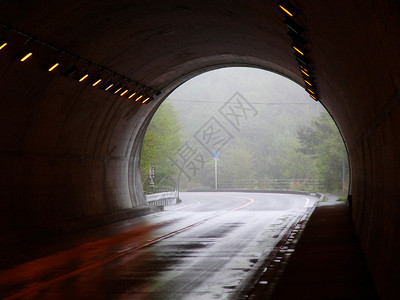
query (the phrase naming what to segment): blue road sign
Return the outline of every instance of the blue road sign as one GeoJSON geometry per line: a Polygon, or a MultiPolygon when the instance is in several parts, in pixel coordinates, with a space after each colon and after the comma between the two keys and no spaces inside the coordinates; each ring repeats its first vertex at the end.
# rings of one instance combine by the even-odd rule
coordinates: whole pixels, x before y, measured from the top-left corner
{"type": "Polygon", "coordinates": [[[213,157],[214,159],[218,159],[219,157],[219,152],[217,151],[213,151],[213,157]]]}

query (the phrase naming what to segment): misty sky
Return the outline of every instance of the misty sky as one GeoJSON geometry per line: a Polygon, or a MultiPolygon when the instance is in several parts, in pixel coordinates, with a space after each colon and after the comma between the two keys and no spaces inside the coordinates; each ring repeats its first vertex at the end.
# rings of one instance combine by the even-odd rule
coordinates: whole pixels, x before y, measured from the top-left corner
{"type": "Polygon", "coordinates": [[[257,104],[258,103],[278,102],[283,103],[307,103],[311,105],[322,106],[310,98],[301,86],[286,78],[277,74],[259,69],[251,68],[235,67],[233,68],[225,68],[212,71],[202,74],[188,81],[176,89],[167,99],[176,102],[183,100],[198,101],[225,102],[236,92],[240,92],[249,102],[257,104]]]}
{"type": "Polygon", "coordinates": [[[319,102],[315,102],[298,84],[280,75],[260,69],[237,67],[219,69],[208,72],[195,77],[178,87],[166,100],[166,102],[171,102],[174,106],[186,134],[190,135],[211,116],[214,116],[220,120],[221,115],[217,112],[235,93],[239,92],[242,97],[254,107],[257,112],[257,118],[248,122],[256,122],[261,119],[274,121],[271,116],[275,116],[285,112],[303,120],[299,125],[303,125],[311,119],[313,115],[317,115],[325,109],[319,102]]]}

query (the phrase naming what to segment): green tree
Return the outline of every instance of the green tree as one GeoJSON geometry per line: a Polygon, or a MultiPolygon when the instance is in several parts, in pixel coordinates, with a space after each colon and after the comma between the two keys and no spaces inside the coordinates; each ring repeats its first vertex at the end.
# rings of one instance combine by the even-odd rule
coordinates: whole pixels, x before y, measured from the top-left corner
{"type": "Polygon", "coordinates": [[[286,155],[285,159],[281,161],[282,167],[282,174],[283,174],[282,178],[291,179],[302,179],[315,178],[315,170],[312,158],[297,151],[295,147],[291,147],[285,150],[285,155],[286,155]]]}
{"type": "Polygon", "coordinates": [[[243,147],[232,147],[230,150],[224,153],[220,157],[220,180],[226,182],[231,182],[233,186],[237,185],[242,181],[249,181],[254,180],[256,175],[253,155],[249,151],[243,147]]]}
{"type": "Polygon", "coordinates": [[[170,160],[174,158],[182,142],[181,133],[181,126],[178,120],[177,114],[170,103],[164,102],[156,112],[147,129],[142,146],[141,163],[140,162],[142,182],[146,191],[149,183],[149,170],[153,164],[155,167],[155,185],[169,185],[173,184],[172,180],[172,176],[177,173],[177,169],[170,160]]]}
{"type": "Polygon", "coordinates": [[[297,136],[301,145],[298,151],[313,158],[317,171],[322,179],[324,179],[326,187],[329,191],[334,191],[339,189],[343,174],[343,164],[345,164],[347,170],[347,160],[345,147],[342,138],[336,125],[328,113],[324,112],[318,117],[311,122],[311,127],[300,127],[297,133],[297,136]]]}

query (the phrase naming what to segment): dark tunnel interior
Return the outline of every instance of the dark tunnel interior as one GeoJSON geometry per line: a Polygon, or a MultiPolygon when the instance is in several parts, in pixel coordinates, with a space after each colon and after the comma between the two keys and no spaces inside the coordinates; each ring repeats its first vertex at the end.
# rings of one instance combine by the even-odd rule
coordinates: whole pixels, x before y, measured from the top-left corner
{"type": "Polygon", "coordinates": [[[0,235],[15,240],[29,230],[51,228],[85,217],[115,212],[145,204],[139,174],[140,149],[146,128],[158,106],[179,85],[198,74],[225,66],[250,66],[272,71],[292,79],[307,89],[302,70],[312,71],[313,96],[325,106],[337,123],[342,133],[348,150],[352,173],[350,192],[352,199],[352,218],[377,289],[383,298],[394,290],[398,280],[400,226],[398,220],[400,209],[400,132],[400,5],[398,1],[292,1],[299,14],[288,18],[279,8],[276,1],[123,1],[88,0],[76,1],[18,1],[0,0],[0,46],[8,42],[0,51],[1,139],[0,159],[1,167],[0,235]],[[292,36],[294,27],[305,40],[292,36]],[[56,63],[60,63],[53,71],[47,70],[56,63]],[[24,61],[20,61],[27,53],[33,53],[24,61]],[[304,51],[305,56],[299,58],[298,50],[304,51]]]}

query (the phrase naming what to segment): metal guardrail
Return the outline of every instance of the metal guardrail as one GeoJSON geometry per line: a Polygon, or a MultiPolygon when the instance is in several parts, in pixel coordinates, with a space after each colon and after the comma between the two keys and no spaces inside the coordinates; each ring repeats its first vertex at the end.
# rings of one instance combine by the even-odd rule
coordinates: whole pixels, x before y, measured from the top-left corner
{"type": "Polygon", "coordinates": [[[147,204],[153,206],[163,206],[175,204],[177,203],[178,195],[178,190],[174,188],[169,188],[169,191],[164,191],[150,194],[146,194],[145,196],[147,204]]]}
{"type": "Polygon", "coordinates": [[[271,190],[296,190],[319,191],[325,189],[325,181],[322,179],[269,179],[267,180],[247,180],[232,182],[222,182],[218,185],[220,189],[238,189],[271,190]]]}

